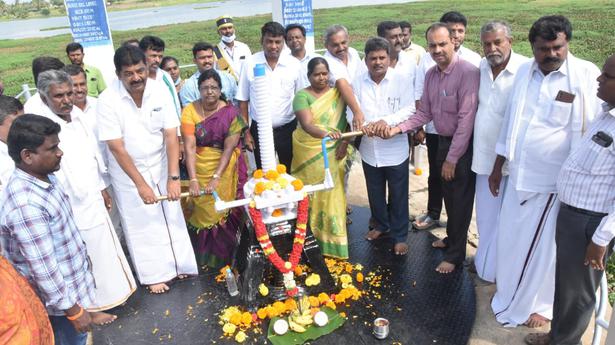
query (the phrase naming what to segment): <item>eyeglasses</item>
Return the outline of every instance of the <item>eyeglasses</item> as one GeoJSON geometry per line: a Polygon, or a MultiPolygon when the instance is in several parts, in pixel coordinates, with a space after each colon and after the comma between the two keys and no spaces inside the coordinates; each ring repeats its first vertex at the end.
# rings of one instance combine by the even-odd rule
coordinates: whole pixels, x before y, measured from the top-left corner
{"type": "Polygon", "coordinates": [[[220,88],[216,86],[204,86],[199,88],[200,91],[204,91],[206,92],[211,91],[216,92],[220,90],[220,88]]]}

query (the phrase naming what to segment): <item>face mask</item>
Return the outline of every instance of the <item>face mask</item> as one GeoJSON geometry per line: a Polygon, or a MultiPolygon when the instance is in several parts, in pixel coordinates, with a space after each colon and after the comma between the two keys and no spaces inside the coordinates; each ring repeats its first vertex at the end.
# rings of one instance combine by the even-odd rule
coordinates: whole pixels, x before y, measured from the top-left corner
{"type": "Polygon", "coordinates": [[[236,37],[234,33],[233,35],[229,36],[221,36],[221,40],[226,43],[232,43],[235,39],[236,37]]]}

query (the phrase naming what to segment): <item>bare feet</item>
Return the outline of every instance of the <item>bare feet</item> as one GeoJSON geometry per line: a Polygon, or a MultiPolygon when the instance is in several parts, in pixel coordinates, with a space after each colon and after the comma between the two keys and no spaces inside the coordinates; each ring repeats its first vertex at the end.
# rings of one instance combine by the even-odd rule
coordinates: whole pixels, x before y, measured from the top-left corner
{"type": "Polygon", "coordinates": [[[549,333],[529,333],[524,339],[525,343],[529,345],[549,345],[550,343],[550,337],[549,333]]]}
{"type": "Polygon", "coordinates": [[[525,325],[530,328],[539,328],[547,324],[550,320],[536,313],[533,313],[524,324],[525,325]]]}
{"type": "Polygon", "coordinates": [[[369,241],[371,241],[377,239],[386,234],[386,232],[384,232],[374,229],[372,229],[368,231],[365,238],[369,241]]]}
{"type": "Polygon", "coordinates": [[[406,243],[400,242],[401,243],[396,243],[394,247],[394,251],[395,255],[399,255],[402,256],[407,254],[408,252],[408,246],[406,243]]]}
{"type": "Polygon", "coordinates": [[[438,240],[431,243],[433,248],[438,248],[443,249],[447,247],[446,243],[441,239],[438,240]]]}
{"type": "Polygon", "coordinates": [[[180,280],[188,278],[188,275],[181,274],[177,276],[177,279],[180,280]]]}
{"type": "Polygon", "coordinates": [[[436,268],[435,270],[438,272],[442,274],[446,274],[450,273],[454,271],[456,266],[453,264],[446,261],[442,261],[436,268]]]}
{"type": "Polygon", "coordinates": [[[156,284],[153,284],[148,286],[147,288],[149,289],[150,293],[157,294],[161,294],[166,292],[170,290],[169,286],[164,283],[160,283],[156,284]]]}
{"type": "Polygon", "coordinates": [[[90,315],[93,323],[100,326],[109,324],[116,320],[117,316],[115,315],[103,312],[91,312],[90,315]]]}

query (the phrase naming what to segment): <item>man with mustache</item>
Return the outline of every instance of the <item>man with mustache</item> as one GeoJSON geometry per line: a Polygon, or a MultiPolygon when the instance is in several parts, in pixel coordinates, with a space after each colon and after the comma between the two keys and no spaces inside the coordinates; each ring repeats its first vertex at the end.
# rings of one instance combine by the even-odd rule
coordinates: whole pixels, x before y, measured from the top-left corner
{"type": "MultiPolygon", "coordinates": [[[[64,67],[64,63],[58,59],[54,57],[45,56],[41,56],[36,58],[32,60],[32,68],[33,78],[35,86],[36,86],[39,74],[45,71],[50,70],[58,70],[64,67]]],[[[45,105],[42,101],[39,93],[37,92],[28,99],[24,104],[24,112],[34,114],[40,114],[45,107],[45,105]]]]}
{"type": "Polygon", "coordinates": [[[528,32],[534,58],[519,67],[512,86],[513,92],[506,107],[505,118],[496,146],[497,157],[489,181],[490,190],[495,197],[503,192],[503,197],[497,232],[496,275],[497,290],[491,304],[498,321],[507,326],[526,325],[530,327],[541,327],[552,317],[555,273],[555,226],[560,203],[557,198],[556,180],[562,166],[569,153],[577,147],[600,106],[596,93],[599,69],[591,63],[574,57],[567,49],[572,35],[572,26],[569,20],[562,15],[540,17],[528,32]],[[504,162],[508,164],[509,176],[504,188],[500,189],[504,162]]]}
{"type": "Polygon", "coordinates": [[[307,65],[312,58],[320,56],[319,54],[312,52],[307,52],[305,48],[306,40],[306,28],[299,24],[290,24],[285,27],[286,44],[289,48],[292,56],[299,60],[302,69],[300,74],[301,80],[302,88],[307,87],[310,85],[307,75],[307,65]]]}
{"type": "Polygon", "coordinates": [[[419,45],[412,41],[412,26],[410,22],[406,21],[400,21],[399,24],[401,28],[402,32],[402,49],[415,61],[417,65],[419,64],[422,56],[425,55],[426,51],[423,47],[419,45]]]}
{"type": "Polygon", "coordinates": [[[477,106],[480,74],[478,69],[470,63],[462,59],[455,53],[450,26],[444,23],[434,23],[428,28],[426,35],[428,50],[437,65],[429,69],[425,77],[425,90],[415,115],[396,126],[389,128],[387,137],[418,129],[432,120],[438,132],[438,150],[435,163],[441,174],[440,182],[449,219],[446,230],[447,237],[432,243],[433,248],[445,249],[444,259],[439,263],[435,270],[443,274],[451,273],[464,262],[466,251],[467,233],[472,217],[475,183],[475,174],[471,171],[472,153],[472,133],[477,106]]]}
{"type": "MultiPolygon", "coordinates": [[[[189,78],[185,81],[184,85],[180,91],[179,95],[182,106],[186,106],[196,100],[201,98],[200,92],[198,89],[198,79],[203,72],[207,70],[213,69],[215,65],[214,48],[211,44],[204,42],[199,42],[194,45],[192,50],[193,56],[193,61],[197,67],[197,71],[189,78]]],[[[235,96],[237,92],[237,83],[233,76],[229,73],[223,70],[218,70],[218,74],[221,80],[222,86],[221,90],[228,102],[235,103],[235,96]]]]}
{"type": "Polygon", "coordinates": [[[85,65],[83,61],[85,55],[81,43],[73,42],[66,45],[66,54],[72,64],[82,68],[85,72],[87,81],[88,95],[92,97],[97,97],[106,88],[106,84],[101,72],[98,68],[90,65],[85,65]]]}
{"type": "Polygon", "coordinates": [[[556,230],[556,276],[553,319],[550,333],[533,334],[527,335],[526,342],[533,345],[564,344],[581,344],[581,338],[589,323],[595,307],[596,290],[604,272],[607,261],[613,250],[613,239],[615,235],[615,149],[613,142],[615,134],[615,54],[606,60],[598,80],[598,96],[604,103],[594,122],[583,137],[582,141],[564,162],[557,181],[558,197],[561,203],[556,230]]]}
{"type": "Polygon", "coordinates": [[[263,51],[255,53],[244,63],[236,97],[239,102],[242,116],[248,124],[248,113],[252,119],[250,130],[245,135],[245,142],[247,149],[254,152],[257,167],[261,169],[261,159],[258,138],[258,123],[254,121],[256,117],[256,110],[254,106],[256,95],[254,83],[254,67],[258,64],[265,64],[265,74],[269,87],[268,93],[274,138],[274,147],[279,159],[279,163],[284,164],[290,172],[292,157],[292,134],[298,125],[292,108],[292,104],[295,93],[302,88],[300,75],[301,67],[298,61],[288,54],[282,53],[285,41],[285,34],[284,27],[278,22],[268,22],[261,27],[261,43],[263,51]]]}
{"type": "MultiPolygon", "coordinates": [[[[408,196],[409,151],[407,137],[398,136],[388,140],[383,139],[389,127],[394,126],[404,121],[415,112],[412,91],[406,75],[401,72],[402,67],[397,61],[397,68],[390,68],[390,50],[401,49],[401,44],[393,48],[385,38],[369,38],[365,45],[365,63],[368,70],[362,74],[357,75],[353,82],[353,91],[357,98],[359,105],[365,112],[365,126],[363,130],[369,136],[362,139],[359,149],[361,155],[370,206],[372,229],[367,232],[366,240],[375,240],[384,235],[390,235],[394,241],[393,251],[395,255],[406,255],[408,251],[407,238],[409,221],[408,196]]],[[[401,30],[396,22],[384,22],[379,24],[379,34],[395,36],[394,42],[400,43],[401,30]]],[[[408,59],[408,66],[413,70],[414,62],[408,59]]],[[[398,50],[396,57],[400,56],[398,50]]]]}
{"type": "Polygon", "coordinates": [[[214,48],[217,70],[229,72],[234,77],[236,81],[239,81],[243,64],[252,54],[250,48],[244,43],[237,40],[236,41],[235,28],[232,18],[226,14],[216,19],[217,31],[221,40],[214,48]]]}
{"type": "Polygon", "coordinates": [[[9,155],[14,161],[16,167],[0,197],[0,246],[3,250],[3,255],[12,263],[16,270],[31,282],[46,308],[52,326],[56,344],[85,345],[87,341],[87,333],[91,328],[92,320],[91,315],[86,309],[95,301],[95,281],[90,271],[92,267],[89,262],[87,249],[74,222],[68,195],[54,173],[59,170],[63,153],[59,146],[60,125],[49,119],[38,115],[26,114],[19,117],[13,122],[7,139],[9,155]]]}
{"type": "Polygon", "coordinates": [[[168,281],[198,274],[195,259],[181,208],[178,202],[180,195],[179,158],[179,144],[177,138],[179,122],[168,91],[160,84],[148,78],[148,69],[143,51],[132,46],[121,46],[114,54],[114,63],[118,78],[98,97],[97,112],[98,140],[105,141],[110,152],[108,167],[122,221],[126,242],[140,283],[147,286],[152,293],[163,293],[169,290],[168,281]],[[157,202],[157,196],[168,195],[168,201],[157,202]]]}
{"type": "MultiPolygon", "coordinates": [[[[443,192],[440,182],[441,171],[437,170],[438,165],[436,162],[438,149],[438,134],[432,121],[426,125],[424,130],[418,130],[416,138],[419,142],[425,140],[428,151],[429,172],[428,185],[428,195],[427,212],[417,218],[413,223],[413,227],[419,230],[426,230],[439,225],[446,226],[439,222],[442,209],[443,192]]],[[[479,67],[481,59],[480,55],[465,47],[463,45],[467,28],[467,18],[462,14],[455,11],[451,11],[442,15],[440,22],[447,24],[451,31],[451,37],[455,53],[462,59],[469,62],[475,66],[479,67]]],[[[436,64],[431,53],[427,53],[422,57],[417,69],[415,81],[415,99],[417,103],[416,107],[418,110],[424,87],[424,83],[426,72],[436,64]]],[[[437,55],[443,52],[436,52],[437,55]]]]}
{"type": "MultiPolygon", "coordinates": [[[[62,129],[59,135],[60,147],[64,153],[60,168],[56,175],[68,195],[75,223],[88,250],[88,255],[92,263],[92,273],[96,282],[95,293],[96,298],[87,309],[91,314],[92,322],[99,325],[106,324],[114,321],[117,316],[102,312],[125,302],[137,288],[129,266],[107,212],[111,204],[111,199],[106,189],[108,182],[106,165],[97,138],[93,132],[95,117],[90,118],[74,105],[74,90],[71,77],[65,71],[49,70],[40,74],[37,85],[43,101],[47,106],[42,115],[59,124],[62,129]]],[[[80,88],[85,91],[85,78],[80,88]]],[[[77,68],[82,69],[75,65],[70,65],[77,68]]]]}
{"type": "MultiPolygon", "coordinates": [[[[495,151],[496,142],[504,119],[505,108],[512,91],[512,84],[519,66],[528,59],[512,51],[512,32],[509,24],[502,21],[497,20],[486,23],[481,29],[481,42],[485,56],[482,60],[480,66],[480,74],[479,103],[474,126],[472,170],[477,174],[476,183],[476,220],[480,241],[474,261],[477,273],[481,279],[491,282],[495,282],[495,259],[496,247],[494,239],[497,229],[497,223],[501,205],[501,194],[495,197],[490,193],[488,179],[497,155],[495,151]]],[[[502,184],[506,181],[504,177],[502,184]]],[[[498,188],[503,189],[502,185],[498,188]]]]}

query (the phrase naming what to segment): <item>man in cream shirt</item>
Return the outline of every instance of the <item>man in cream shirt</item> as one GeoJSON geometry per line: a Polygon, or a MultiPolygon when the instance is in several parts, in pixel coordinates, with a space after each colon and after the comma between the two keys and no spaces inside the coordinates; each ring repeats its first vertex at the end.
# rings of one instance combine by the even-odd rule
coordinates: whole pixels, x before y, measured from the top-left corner
{"type": "MultiPolygon", "coordinates": [[[[479,235],[479,245],[474,261],[478,276],[482,279],[491,282],[495,282],[495,259],[496,247],[494,239],[497,229],[497,222],[501,206],[501,193],[494,197],[489,190],[488,178],[491,173],[497,155],[495,149],[499,133],[503,123],[505,109],[512,90],[512,84],[518,68],[523,63],[528,59],[512,51],[512,32],[508,23],[496,20],[486,23],[481,30],[481,41],[485,57],[480,63],[480,74],[479,103],[474,126],[472,170],[477,174],[476,187],[476,218],[479,235]]],[[[506,179],[503,179],[498,189],[502,190],[506,179]]]]}

